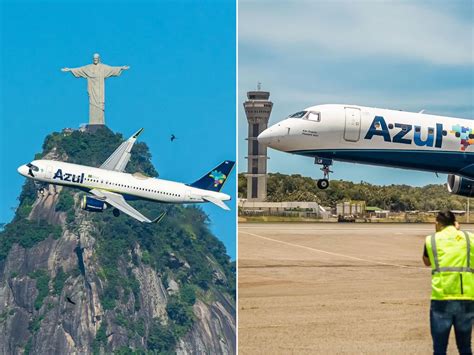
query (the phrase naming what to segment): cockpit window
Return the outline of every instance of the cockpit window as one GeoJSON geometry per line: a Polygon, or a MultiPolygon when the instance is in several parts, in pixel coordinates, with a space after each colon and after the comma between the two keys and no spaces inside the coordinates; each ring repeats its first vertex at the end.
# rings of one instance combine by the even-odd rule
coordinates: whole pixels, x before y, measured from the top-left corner
{"type": "Polygon", "coordinates": [[[316,112],[310,111],[307,117],[308,121],[309,120],[320,122],[321,118],[321,114],[320,112],[316,112]]]}
{"type": "Polygon", "coordinates": [[[296,113],[295,113],[289,116],[289,118],[303,118],[307,113],[307,111],[301,111],[296,113]]]}
{"type": "Polygon", "coordinates": [[[36,166],[30,163],[26,165],[28,166],[27,167],[31,169],[36,172],[39,171],[39,168],[36,166]]]}

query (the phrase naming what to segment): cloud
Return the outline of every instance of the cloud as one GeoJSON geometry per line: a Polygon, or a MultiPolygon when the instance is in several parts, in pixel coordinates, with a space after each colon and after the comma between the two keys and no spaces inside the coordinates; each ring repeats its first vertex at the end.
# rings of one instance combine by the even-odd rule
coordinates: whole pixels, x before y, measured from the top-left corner
{"type": "MultiPolygon", "coordinates": [[[[395,57],[404,59],[417,60],[438,65],[472,65],[474,61],[474,26],[472,21],[463,20],[449,12],[442,11],[442,7],[428,6],[429,2],[422,4],[403,2],[382,2],[378,1],[356,2],[312,2],[286,3],[252,2],[240,1],[239,6],[239,42],[256,47],[263,46],[276,54],[296,57],[315,57],[319,55],[339,57],[379,57],[382,61],[384,57],[395,57]]],[[[473,11],[473,2],[467,2],[467,11],[473,11]]]]}
{"type": "MultiPolygon", "coordinates": [[[[466,118],[474,118],[474,26],[472,1],[456,1],[456,6],[441,1],[409,2],[405,1],[391,2],[370,1],[346,2],[288,2],[274,1],[268,2],[239,0],[239,102],[246,101],[245,91],[256,88],[257,81],[263,82],[263,90],[269,90],[274,104],[269,124],[273,124],[290,114],[309,106],[327,103],[344,103],[404,110],[415,112],[425,109],[427,113],[466,118]]],[[[437,179],[434,174],[343,163],[338,163],[332,178],[342,178],[357,181],[364,180],[383,184],[399,182],[418,185],[435,182],[444,183],[444,177],[437,179]]],[[[269,170],[320,177],[321,173],[309,158],[294,156],[270,150],[269,170]]],[[[247,155],[247,124],[243,108],[239,103],[238,142],[239,171],[246,171],[247,161],[242,158],[247,155]]]]}
{"type": "MultiPolygon", "coordinates": [[[[307,87],[298,74],[295,73],[296,79],[290,75],[286,77],[282,74],[275,75],[271,63],[265,67],[258,66],[254,67],[246,67],[239,71],[239,101],[246,100],[245,92],[255,87],[256,80],[263,81],[263,88],[271,91],[271,99],[275,103],[274,110],[277,115],[288,114],[306,107],[319,104],[334,103],[354,104],[392,109],[399,109],[416,112],[424,108],[428,113],[465,118],[474,118],[474,86],[461,85],[457,87],[454,82],[450,88],[445,88],[446,83],[441,82],[436,86],[430,85],[415,87],[414,82],[423,80],[418,76],[414,74],[399,73],[407,76],[405,86],[394,88],[393,83],[394,78],[398,73],[389,73],[385,75],[380,74],[381,85],[375,85],[371,82],[361,83],[354,90],[354,84],[346,82],[343,77],[332,76],[328,77],[320,77],[314,87],[307,87]],[[327,82],[332,80],[332,86],[327,85],[327,82]]],[[[311,68],[297,68],[307,74],[311,72],[311,68]]]]}

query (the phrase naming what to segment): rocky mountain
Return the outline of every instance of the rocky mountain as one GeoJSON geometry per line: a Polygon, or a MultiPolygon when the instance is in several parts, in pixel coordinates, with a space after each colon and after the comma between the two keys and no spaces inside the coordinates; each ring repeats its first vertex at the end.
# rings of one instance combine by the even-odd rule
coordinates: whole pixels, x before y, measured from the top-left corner
{"type": "MultiPolygon", "coordinates": [[[[160,204],[149,202],[135,202],[134,206],[148,216],[157,216],[166,209],[168,215],[158,224],[142,224],[125,215],[114,217],[110,211],[95,213],[83,211],[79,202],[84,193],[68,188],[48,186],[41,195],[32,181],[26,180],[19,198],[20,204],[13,219],[0,234],[0,354],[85,354],[89,353],[146,354],[168,353],[191,354],[234,354],[236,345],[235,310],[235,265],[231,263],[223,245],[209,230],[207,217],[199,207],[160,204]]],[[[124,139],[105,128],[93,133],[82,132],[54,133],[45,138],[42,153],[35,158],[54,159],[96,166],[101,164],[124,139]]],[[[145,143],[136,143],[127,170],[157,176],[156,171],[150,162],[150,154],[145,143]]]]}

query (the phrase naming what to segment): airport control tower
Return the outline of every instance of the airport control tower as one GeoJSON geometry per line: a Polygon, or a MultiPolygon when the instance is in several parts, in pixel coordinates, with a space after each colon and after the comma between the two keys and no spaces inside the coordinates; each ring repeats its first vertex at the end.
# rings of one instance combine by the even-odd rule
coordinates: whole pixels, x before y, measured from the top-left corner
{"type": "Polygon", "coordinates": [[[247,199],[251,201],[265,201],[267,194],[267,147],[259,144],[257,138],[260,133],[267,128],[273,104],[269,99],[270,93],[265,91],[260,91],[260,82],[256,91],[251,91],[247,92],[248,100],[243,103],[248,123],[248,151],[247,190],[247,199]]]}

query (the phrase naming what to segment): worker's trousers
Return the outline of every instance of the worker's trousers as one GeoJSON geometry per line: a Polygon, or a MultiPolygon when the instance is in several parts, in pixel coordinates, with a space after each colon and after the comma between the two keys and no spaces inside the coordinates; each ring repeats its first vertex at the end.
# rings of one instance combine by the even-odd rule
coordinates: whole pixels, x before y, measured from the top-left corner
{"type": "Polygon", "coordinates": [[[455,300],[441,301],[431,300],[430,318],[431,332],[433,343],[434,355],[446,354],[450,332],[452,327],[454,327],[456,342],[459,353],[463,355],[472,355],[471,342],[472,328],[474,316],[474,301],[461,301],[455,300]]]}

